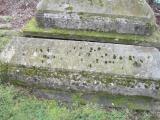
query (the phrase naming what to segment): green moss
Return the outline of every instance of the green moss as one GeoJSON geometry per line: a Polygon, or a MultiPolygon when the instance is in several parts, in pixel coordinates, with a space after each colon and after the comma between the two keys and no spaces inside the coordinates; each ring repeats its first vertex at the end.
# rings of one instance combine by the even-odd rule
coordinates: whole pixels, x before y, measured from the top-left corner
{"type": "Polygon", "coordinates": [[[73,8],[70,4],[66,9],[65,7],[66,10],[71,11],[73,10],[73,8]]]}
{"type": "Polygon", "coordinates": [[[153,99],[148,97],[138,96],[124,96],[126,97],[122,96],[118,95],[120,96],[113,96],[115,97],[111,99],[113,99],[112,103],[113,101],[114,106],[123,106],[123,104],[125,108],[126,107],[130,109],[138,109],[140,110],[151,109],[150,106],[151,103],[153,99]]]}
{"type": "MultiPolygon", "coordinates": [[[[0,71],[3,75],[4,79],[6,79],[8,73],[17,75],[18,74],[22,76],[27,77],[33,77],[38,76],[45,79],[48,78],[56,78],[60,80],[76,80],[78,81],[82,79],[85,79],[87,83],[94,83],[96,79],[96,81],[106,85],[106,87],[112,85],[119,87],[124,87],[133,88],[139,84],[140,83],[144,84],[146,88],[146,89],[152,86],[155,82],[156,81],[144,79],[137,79],[130,77],[125,77],[125,78],[120,76],[116,76],[107,74],[99,73],[81,72],[79,72],[77,71],[76,75],[75,72],[66,70],[54,70],[56,71],[49,70],[46,68],[44,68],[28,67],[22,66],[10,65],[1,63],[1,69],[0,71]],[[77,80],[77,75],[80,76],[81,76],[81,78],[77,80]],[[94,73],[94,77],[93,75],[94,73]],[[17,72],[18,70],[18,73],[17,72]]],[[[156,82],[157,86],[160,87],[160,82],[156,82]]]]}
{"type": "Polygon", "coordinates": [[[4,48],[5,47],[8,42],[9,44],[10,39],[11,41],[11,37],[12,36],[8,35],[9,34],[9,30],[0,30],[0,50],[4,48]]]}
{"type": "MultiPolygon", "coordinates": [[[[69,92],[64,91],[60,91],[50,90],[43,89],[39,91],[41,91],[46,94],[51,95],[55,95],[59,94],[60,96],[64,94],[68,96],[68,97],[66,98],[71,100],[67,102],[72,102],[77,104],[80,105],[85,105],[89,103],[98,104],[99,104],[104,107],[110,107],[117,108],[115,107],[128,108],[134,110],[151,110],[151,107],[153,99],[148,97],[138,96],[130,96],[114,95],[102,92],[91,93],[83,92],[67,91],[69,92]]],[[[66,100],[62,100],[60,101],[64,101],[66,100]]]]}
{"type": "Polygon", "coordinates": [[[112,39],[122,40],[120,39],[131,40],[142,39],[143,37],[144,36],[128,35],[121,35],[113,33],[108,33],[88,31],[71,30],[59,29],[46,29],[40,28],[38,27],[36,22],[35,19],[32,19],[26,26],[23,30],[24,36],[25,34],[28,35],[26,34],[30,32],[33,34],[29,34],[35,36],[37,35],[38,37],[38,33],[42,35],[43,35],[44,32],[44,37],[48,35],[48,37],[51,37],[51,34],[54,38],[54,34],[56,36],[62,35],[62,37],[66,38],[69,37],[67,38],[71,37],[74,37],[75,34],[75,37],[80,38],[85,38],[86,36],[86,39],[90,37],[95,38],[93,37],[97,38],[112,39]]]}
{"type": "Polygon", "coordinates": [[[92,6],[93,4],[93,0],[87,0],[89,1],[92,6]]]}
{"type": "Polygon", "coordinates": [[[72,101],[75,103],[82,105],[86,105],[87,103],[88,102],[84,99],[83,98],[83,93],[74,93],[72,96],[72,101]]]}
{"type": "MultiPolygon", "coordinates": [[[[4,64],[2,62],[1,67],[1,72],[16,73],[17,69],[19,72],[19,74],[32,77],[36,76],[40,76],[46,78],[53,78],[61,79],[72,80],[72,79],[76,80],[77,76],[78,75],[74,75],[74,72],[69,71],[65,70],[59,70],[53,71],[46,69],[31,67],[19,66],[4,64]],[[72,76],[69,75],[73,74],[72,75],[72,76]]],[[[128,78],[126,77],[124,78],[120,76],[113,77],[115,76],[107,74],[99,73],[94,73],[94,75],[93,77],[93,73],[87,72],[79,72],[77,73],[81,75],[81,77],[86,79],[87,83],[92,83],[96,78],[97,82],[99,81],[104,84],[108,85],[113,84],[117,86],[121,86],[130,87],[137,85],[140,81],[140,83],[144,83],[148,88],[154,81],[150,80],[136,79],[129,77],[128,78]]],[[[160,83],[157,82],[158,83],[160,87],[160,83]]]]}
{"type": "Polygon", "coordinates": [[[8,44],[11,38],[7,37],[0,37],[0,51],[8,44]]]}
{"type": "Polygon", "coordinates": [[[136,35],[126,34],[108,33],[101,32],[89,31],[74,30],[58,29],[46,29],[38,27],[38,26],[35,19],[34,18],[24,27],[23,32],[24,36],[33,36],[38,37],[55,38],[67,39],[82,40],[95,41],[106,42],[117,43],[130,44],[141,45],[150,46],[154,46],[159,47],[160,45],[160,32],[158,31],[154,32],[153,35],[149,36],[144,36],[136,35]]]}
{"type": "Polygon", "coordinates": [[[101,0],[99,0],[99,3],[102,8],[104,5],[103,1],[101,0]]]}
{"type": "Polygon", "coordinates": [[[14,30],[6,30],[2,29],[1,31],[0,29],[0,37],[6,37],[19,36],[20,34],[18,31],[14,30]]]}
{"type": "MultiPolygon", "coordinates": [[[[16,80],[12,81],[6,81],[4,82],[9,82],[14,85],[17,85],[23,87],[28,87],[27,84],[20,80],[16,80]]],[[[33,87],[35,87],[34,85],[33,87]]],[[[30,87],[31,87],[31,86],[30,85],[30,87]]]]}
{"type": "Polygon", "coordinates": [[[5,31],[4,30],[0,30],[0,37],[4,37],[5,35],[5,31]]]}
{"type": "MultiPolygon", "coordinates": [[[[101,103],[106,104],[106,100],[108,104],[107,105],[114,107],[124,107],[132,109],[150,110],[149,104],[151,103],[152,99],[148,97],[138,96],[131,96],[111,95],[105,92],[99,92],[93,93],[83,92],[67,91],[70,92],[72,94],[71,97],[73,102],[75,102],[81,105],[84,105],[88,103],[89,102],[97,103],[101,103]]],[[[29,85],[30,87],[46,89],[44,90],[48,91],[52,91],[52,89],[48,88],[44,88],[40,86],[37,84],[32,84],[32,85],[23,80],[18,80],[17,77],[13,78],[9,78],[8,74],[14,74],[20,76],[24,76],[24,78],[28,76],[31,77],[39,76],[40,77],[46,77],[59,78],[67,80],[76,80],[74,74],[71,73],[73,72],[65,71],[50,71],[46,69],[34,68],[26,68],[23,66],[15,67],[14,65],[10,65],[1,63],[0,66],[1,67],[0,72],[1,73],[0,77],[4,79],[1,79],[6,82],[6,80],[7,80],[13,84],[24,86],[28,86],[29,85]],[[72,74],[72,77],[69,77],[70,74],[72,74]],[[18,73],[17,71],[18,69],[18,73]]],[[[113,84],[120,86],[129,87],[134,83],[135,85],[137,81],[138,82],[142,82],[147,83],[147,80],[136,80],[136,82],[135,81],[134,79],[120,78],[116,78],[108,75],[98,74],[99,73],[93,75],[93,74],[85,72],[80,73],[82,76],[88,78],[92,83],[95,79],[98,81],[102,81],[100,82],[107,84],[105,85],[109,85],[109,83],[115,83],[113,84]],[[96,76],[96,78],[95,77],[93,76],[96,76]]],[[[151,81],[150,83],[148,79],[148,84],[151,84],[151,81]]],[[[57,91],[60,89],[56,89],[57,91]]],[[[23,78],[23,77],[19,77],[22,78],[23,78]]]]}

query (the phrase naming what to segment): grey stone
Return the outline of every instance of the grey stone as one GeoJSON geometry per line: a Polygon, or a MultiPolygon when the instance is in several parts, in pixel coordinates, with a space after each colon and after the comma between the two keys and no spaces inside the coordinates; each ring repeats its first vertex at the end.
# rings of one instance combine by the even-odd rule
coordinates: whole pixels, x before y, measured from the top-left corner
{"type": "Polygon", "coordinates": [[[32,19],[23,29],[23,36],[32,37],[50,38],[62,39],[66,40],[70,39],[69,40],[87,41],[102,42],[118,44],[122,44],[133,45],[149,47],[155,47],[160,48],[160,31],[158,28],[156,31],[155,30],[151,36],[134,35],[128,34],[108,33],[91,31],[84,31],[76,30],[78,31],[66,29],[53,29],[39,28],[37,25],[37,21],[34,19],[32,19]]]}
{"type": "Polygon", "coordinates": [[[13,39],[8,46],[4,49],[0,55],[1,67],[1,75],[8,77],[7,79],[12,82],[17,81],[22,84],[29,86],[38,86],[41,88],[51,89],[80,91],[87,92],[102,92],[109,93],[113,94],[146,96],[158,99],[160,99],[159,89],[160,71],[160,53],[158,49],[151,47],[146,47],[129,45],[125,45],[104,43],[99,43],[80,41],[61,40],[55,39],[26,38],[18,38],[13,39]]]}
{"type": "Polygon", "coordinates": [[[11,29],[12,27],[13,26],[9,23],[5,24],[0,24],[0,29],[11,29]]]}
{"type": "Polygon", "coordinates": [[[68,103],[66,104],[71,105],[76,102],[76,103],[81,104],[88,104],[93,105],[97,104],[103,107],[103,108],[110,107],[114,107],[127,108],[135,110],[143,110],[152,111],[153,115],[154,114],[160,111],[160,105],[159,101],[149,98],[138,96],[134,97],[136,96],[130,97],[132,96],[123,96],[117,95],[119,96],[114,96],[110,94],[106,94],[104,93],[100,94],[92,93],[84,93],[86,92],[81,93],[61,91],[50,90],[42,89],[34,89],[31,91],[33,91],[32,93],[39,98],[52,99],[63,102],[68,103]]]}
{"type": "Polygon", "coordinates": [[[42,0],[39,4],[37,8],[38,10],[36,17],[39,26],[47,28],[57,28],[68,29],[83,30],[87,30],[105,32],[127,33],[131,34],[150,35],[154,29],[156,25],[154,14],[153,12],[145,0],[91,0],[46,0],[42,0]]]}

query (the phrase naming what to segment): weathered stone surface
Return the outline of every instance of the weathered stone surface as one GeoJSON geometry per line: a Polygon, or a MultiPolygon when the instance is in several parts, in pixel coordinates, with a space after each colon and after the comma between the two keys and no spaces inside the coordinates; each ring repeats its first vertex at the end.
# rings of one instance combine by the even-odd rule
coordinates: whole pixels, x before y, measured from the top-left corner
{"type": "Polygon", "coordinates": [[[90,31],[73,30],[65,29],[54,29],[56,28],[48,29],[38,27],[37,22],[34,18],[23,28],[23,35],[26,36],[33,37],[50,38],[57,38],[65,40],[76,40],[80,41],[81,40],[86,41],[90,41],[112,43],[121,44],[134,45],[149,47],[155,47],[160,48],[160,30],[158,29],[150,36],[144,36],[127,34],[109,33],[100,32],[90,31]]]}
{"type": "Polygon", "coordinates": [[[157,100],[150,98],[139,96],[126,96],[114,95],[103,93],[98,93],[100,94],[94,93],[89,93],[81,92],[81,93],[70,91],[71,92],[53,90],[39,89],[33,89],[32,93],[39,98],[52,99],[59,101],[64,102],[70,105],[76,102],[76,103],[84,105],[85,104],[90,104],[92,103],[100,105],[105,108],[106,107],[111,107],[128,108],[134,110],[146,110],[154,112],[156,112],[160,111],[160,102],[157,100]]]}
{"type": "Polygon", "coordinates": [[[10,24],[0,24],[0,29],[11,29],[12,27],[12,25],[10,24]]]}
{"type": "Polygon", "coordinates": [[[38,22],[39,26],[41,26],[47,28],[55,28],[83,30],[88,30],[106,32],[127,33],[131,34],[150,35],[154,29],[155,25],[155,20],[154,15],[151,9],[145,0],[91,0],[42,0],[37,7],[38,11],[36,18],[38,22]]]}
{"type": "Polygon", "coordinates": [[[1,67],[1,75],[2,75],[12,82],[25,85],[34,86],[47,89],[70,90],[76,91],[91,92],[103,92],[115,94],[128,95],[133,95],[153,97],[153,98],[160,99],[159,89],[160,85],[160,53],[158,49],[151,47],[145,47],[128,45],[124,45],[104,43],[99,43],[79,41],[71,41],[51,39],[29,38],[15,38],[2,52],[0,55],[1,67]]]}

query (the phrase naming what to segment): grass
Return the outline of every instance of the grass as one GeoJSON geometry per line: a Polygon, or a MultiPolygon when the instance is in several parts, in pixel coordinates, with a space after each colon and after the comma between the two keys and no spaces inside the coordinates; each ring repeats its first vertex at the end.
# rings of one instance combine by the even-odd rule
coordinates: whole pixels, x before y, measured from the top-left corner
{"type": "Polygon", "coordinates": [[[127,110],[121,110],[111,109],[105,110],[101,108],[97,105],[90,104],[81,106],[83,105],[74,104],[70,106],[68,106],[59,102],[57,102],[53,100],[44,100],[35,98],[34,96],[29,94],[29,92],[20,88],[17,88],[12,85],[0,84],[0,120],[131,120],[137,120],[136,117],[139,120],[153,120],[152,116],[150,113],[142,112],[138,113],[138,112],[135,113],[126,109],[127,110]],[[132,114],[137,114],[137,117],[132,114]]]}

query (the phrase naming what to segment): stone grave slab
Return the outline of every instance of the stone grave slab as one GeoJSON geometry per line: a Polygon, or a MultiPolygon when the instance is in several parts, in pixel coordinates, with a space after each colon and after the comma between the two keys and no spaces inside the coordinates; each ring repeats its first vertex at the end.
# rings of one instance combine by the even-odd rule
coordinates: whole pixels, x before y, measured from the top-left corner
{"type": "Polygon", "coordinates": [[[33,19],[29,21],[29,22],[23,29],[23,35],[27,37],[31,37],[48,38],[56,38],[66,40],[70,40],[85,41],[100,42],[111,43],[115,43],[122,44],[143,46],[150,47],[155,47],[160,48],[160,33],[159,29],[158,29],[152,33],[153,34],[149,36],[143,35],[144,36],[140,35],[125,34],[109,33],[108,31],[108,33],[92,31],[71,30],[69,29],[60,29],[52,28],[46,29],[38,26],[38,25],[37,21],[33,18],[33,19]]]}
{"type": "Polygon", "coordinates": [[[146,0],[57,0],[41,0],[41,1],[37,7],[37,12],[36,19],[40,27],[49,28],[59,28],[64,29],[83,30],[92,31],[105,32],[110,32],[121,33],[130,34],[147,35],[151,35],[155,27],[155,20],[154,13],[146,2],[146,0]]]}
{"type": "Polygon", "coordinates": [[[54,39],[28,38],[18,38],[13,39],[0,54],[1,68],[0,72],[4,79],[9,81],[28,86],[34,86],[40,88],[48,89],[61,90],[68,91],[68,90],[84,92],[108,93],[116,95],[142,96],[160,99],[159,86],[160,88],[160,53],[157,48],[128,45],[113,44],[105,43],[99,43],[80,41],[70,41],[54,39]]]}

